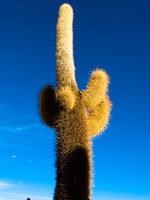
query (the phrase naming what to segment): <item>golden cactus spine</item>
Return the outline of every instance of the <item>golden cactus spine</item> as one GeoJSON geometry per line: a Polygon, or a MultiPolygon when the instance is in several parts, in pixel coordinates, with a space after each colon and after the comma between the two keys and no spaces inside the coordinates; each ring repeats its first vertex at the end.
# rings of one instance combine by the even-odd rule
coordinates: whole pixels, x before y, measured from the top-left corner
{"type": "Polygon", "coordinates": [[[57,28],[56,46],[57,46],[56,58],[57,90],[53,89],[52,86],[48,86],[43,89],[40,96],[40,110],[42,119],[47,125],[56,129],[56,155],[57,159],[56,164],[56,185],[54,199],[57,200],[90,200],[91,195],[92,175],[92,165],[91,136],[94,136],[103,131],[108,123],[111,104],[107,92],[108,92],[109,76],[102,70],[97,69],[93,73],[86,90],[79,92],[75,78],[75,69],[73,57],[73,32],[72,28],[73,18],[73,8],[68,4],[64,4],[60,7],[57,28]]]}

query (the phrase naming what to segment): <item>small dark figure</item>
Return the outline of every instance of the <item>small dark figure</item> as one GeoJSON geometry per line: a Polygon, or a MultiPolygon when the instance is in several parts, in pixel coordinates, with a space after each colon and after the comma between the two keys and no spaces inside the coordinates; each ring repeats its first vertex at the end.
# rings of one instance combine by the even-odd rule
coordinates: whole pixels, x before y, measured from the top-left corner
{"type": "Polygon", "coordinates": [[[27,200],[30,200],[30,198],[27,198],[27,200]]]}

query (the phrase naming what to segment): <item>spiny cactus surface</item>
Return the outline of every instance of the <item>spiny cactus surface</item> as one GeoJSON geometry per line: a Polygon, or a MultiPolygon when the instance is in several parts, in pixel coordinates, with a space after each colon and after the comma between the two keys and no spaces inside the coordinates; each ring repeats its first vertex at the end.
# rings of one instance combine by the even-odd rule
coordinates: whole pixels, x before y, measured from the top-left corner
{"type": "Polygon", "coordinates": [[[72,28],[73,18],[73,8],[68,4],[63,4],[60,8],[57,26],[56,49],[57,47],[56,58],[57,88],[56,90],[52,86],[48,86],[43,89],[40,95],[40,111],[42,119],[46,124],[56,130],[56,184],[54,200],[91,200],[92,172],[92,153],[91,148],[92,144],[91,137],[102,133],[108,123],[111,107],[111,103],[108,96],[108,90],[109,78],[107,74],[104,70],[98,69],[93,72],[86,90],[82,91],[79,91],[75,78],[75,69],[73,57],[73,32],[72,28]]]}

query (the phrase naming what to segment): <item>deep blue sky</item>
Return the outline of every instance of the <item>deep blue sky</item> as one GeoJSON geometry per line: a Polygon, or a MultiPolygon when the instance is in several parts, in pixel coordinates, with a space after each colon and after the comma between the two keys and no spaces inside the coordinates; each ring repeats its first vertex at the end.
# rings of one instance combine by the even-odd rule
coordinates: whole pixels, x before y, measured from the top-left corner
{"type": "Polygon", "coordinates": [[[41,124],[38,109],[38,95],[41,88],[48,84],[56,85],[55,62],[55,50],[56,27],[59,8],[63,3],[70,3],[74,10],[74,56],[76,69],[76,78],[80,90],[85,90],[91,71],[97,68],[101,68],[107,71],[111,79],[109,90],[110,98],[113,103],[110,124],[107,130],[102,136],[98,137],[93,140],[94,168],[95,173],[94,177],[93,200],[148,200],[150,197],[150,150],[149,107],[150,94],[148,91],[150,84],[149,78],[150,74],[149,65],[150,67],[149,56],[150,51],[149,34],[149,17],[150,2],[146,0],[75,0],[62,1],[40,0],[1,0],[0,5],[0,22],[1,26],[0,37],[0,200],[24,200],[29,196],[32,200],[45,199],[52,199],[55,186],[55,154],[54,150],[55,142],[55,132],[51,129],[41,124]]]}

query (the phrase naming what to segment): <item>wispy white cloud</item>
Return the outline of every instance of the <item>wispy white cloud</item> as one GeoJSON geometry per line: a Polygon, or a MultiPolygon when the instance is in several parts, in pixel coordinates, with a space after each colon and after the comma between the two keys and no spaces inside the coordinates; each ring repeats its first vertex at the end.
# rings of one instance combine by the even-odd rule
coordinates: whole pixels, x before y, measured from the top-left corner
{"type": "MultiPolygon", "coordinates": [[[[0,180],[0,200],[23,200],[29,198],[33,200],[52,200],[52,197],[39,195],[34,195],[31,190],[30,192],[27,191],[23,192],[25,191],[20,192],[20,188],[22,190],[19,186],[21,186],[23,184],[15,184],[8,181],[4,181],[0,180]],[[17,188],[19,187],[19,192],[15,191],[14,188],[16,186],[18,186],[17,188]]],[[[118,193],[100,192],[95,192],[92,198],[92,199],[97,200],[101,199],[104,200],[150,200],[150,195],[145,196],[140,195],[136,195],[126,194],[118,193]]],[[[33,191],[34,193],[36,192],[34,191],[33,191]]]]}
{"type": "Polygon", "coordinates": [[[51,200],[53,199],[47,196],[43,196],[39,194],[35,195],[34,196],[35,192],[39,191],[39,188],[37,188],[37,191],[31,190],[25,186],[22,182],[15,183],[11,181],[0,180],[0,200],[24,200],[28,198],[29,198],[33,200],[51,200]],[[30,190],[30,192],[28,191],[30,190]]]}
{"type": "MultiPolygon", "coordinates": [[[[44,141],[48,141],[49,140],[53,141],[53,138],[51,138],[55,135],[51,133],[52,131],[53,130],[45,126],[41,123],[40,118],[40,117],[28,114],[22,115],[21,111],[15,111],[13,108],[4,106],[4,109],[1,103],[0,106],[0,151],[4,153],[6,148],[7,150],[7,154],[2,154],[0,155],[4,160],[7,156],[12,161],[17,161],[21,163],[24,159],[26,157],[22,157],[28,154],[29,155],[26,159],[26,164],[27,162],[29,166],[30,164],[31,166],[33,158],[35,154],[31,154],[35,151],[39,151],[38,144],[44,141]],[[20,152],[22,152],[22,155],[20,155],[20,152]],[[3,115],[4,112],[4,117],[3,115]],[[29,154],[30,151],[30,156],[29,154]]],[[[45,150],[47,150],[46,147],[45,150]]]]}
{"type": "MultiPolygon", "coordinates": [[[[138,196],[134,195],[120,194],[109,194],[111,193],[103,195],[100,194],[100,195],[91,199],[98,200],[100,199],[105,200],[150,200],[150,196],[138,196]]],[[[36,199],[43,200],[52,200],[52,197],[37,196],[28,194],[13,193],[9,192],[1,192],[0,190],[0,193],[3,198],[3,196],[5,197],[4,200],[9,200],[9,197],[11,197],[11,200],[23,200],[29,198],[33,200],[38,200],[36,199]]]]}
{"type": "Polygon", "coordinates": [[[4,181],[0,181],[0,190],[7,189],[9,189],[11,187],[18,186],[15,184],[13,184],[9,182],[4,181]]]}
{"type": "Polygon", "coordinates": [[[12,155],[11,158],[17,158],[17,156],[16,155],[12,155]]]}
{"type": "Polygon", "coordinates": [[[16,197],[15,198],[16,199],[22,198],[21,197],[25,199],[29,198],[33,200],[38,200],[36,199],[43,200],[51,200],[53,199],[49,197],[37,196],[32,195],[28,194],[21,194],[17,193],[5,192],[1,192],[0,190],[0,194],[4,196],[4,198],[8,198],[8,200],[10,196],[12,199],[12,200],[15,199],[12,197],[16,197]]]}
{"type": "Polygon", "coordinates": [[[33,143],[35,144],[41,142],[41,140],[46,140],[51,139],[54,135],[50,133],[55,131],[47,127],[43,124],[41,123],[40,118],[35,112],[35,115],[28,113],[24,113],[23,110],[17,110],[12,107],[13,106],[0,104],[0,132],[4,134],[0,134],[0,147],[11,147],[21,149],[31,149],[33,143]],[[10,137],[15,138],[15,140],[11,142],[9,142],[11,141],[6,139],[10,137]],[[24,140],[20,141],[20,135],[23,139],[24,136],[24,140]]]}
{"type": "Polygon", "coordinates": [[[18,134],[25,134],[29,135],[29,134],[33,136],[37,139],[42,139],[49,138],[50,136],[49,132],[53,130],[49,128],[45,126],[45,125],[41,123],[40,118],[39,118],[36,116],[30,116],[29,114],[28,119],[28,120],[21,119],[20,115],[19,117],[18,115],[19,121],[20,122],[16,122],[17,115],[15,119],[10,119],[12,120],[7,119],[6,121],[2,122],[1,116],[0,119],[1,120],[0,127],[0,132],[7,133],[18,134]],[[7,124],[6,122],[7,120],[7,124]]]}
{"type": "Polygon", "coordinates": [[[36,134],[38,132],[39,134],[39,132],[42,127],[43,126],[39,123],[41,122],[37,123],[27,123],[24,125],[20,123],[18,126],[12,125],[14,126],[8,125],[10,124],[6,125],[0,125],[0,129],[1,131],[5,131],[13,133],[21,134],[25,133],[30,134],[34,130],[36,134]]]}

